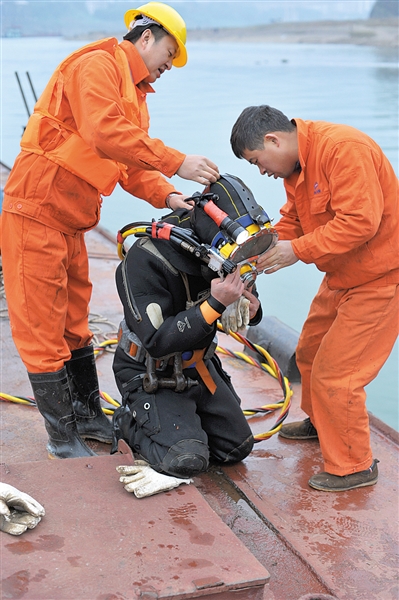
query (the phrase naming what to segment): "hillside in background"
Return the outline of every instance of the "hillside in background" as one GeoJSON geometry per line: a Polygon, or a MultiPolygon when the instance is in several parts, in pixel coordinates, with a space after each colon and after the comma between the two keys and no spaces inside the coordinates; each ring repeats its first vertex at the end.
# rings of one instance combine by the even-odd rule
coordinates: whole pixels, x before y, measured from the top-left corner
{"type": "Polygon", "coordinates": [[[190,41],[202,41],[244,43],[249,42],[254,43],[315,44],[344,44],[390,48],[397,49],[399,45],[399,22],[398,18],[389,17],[384,19],[376,19],[341,21],[320,21],[285,23],[277,23],[245,27],[212,29],[199,29],[189,32],[190,41]]]}
{"type": "Polygon", "coordinates": [[[394,17],[399,17],[399,0],[377,0],[374,5],[370,13],[370,18],[375,19],[394,17]]]}
{"type": "MultiPolygon", "coordinates": [[[[373,17],[381,18],[397,14],[398,0],[354,0],[347,2],[336,0],[323,0],[316,2],[312,0],[293,0],[284,2],[271,0],[254,2],[253,1],[229,2],[214,0],[210,2],[192,0],[168,3],[177,9],[185,20],[189,29],[202,29],[249,26],[283,22],[365,19],[374,11],[373,17]]],[[[58,35],[70,37],[93,33],[101,35],[116,35],[120,37],[125,31],[123,16],[126,10],[141,3],[123,2],[114,0],[59,1],[15,0],[0,0],[1,18],[0,36],[39,36],[58,35]]]]}

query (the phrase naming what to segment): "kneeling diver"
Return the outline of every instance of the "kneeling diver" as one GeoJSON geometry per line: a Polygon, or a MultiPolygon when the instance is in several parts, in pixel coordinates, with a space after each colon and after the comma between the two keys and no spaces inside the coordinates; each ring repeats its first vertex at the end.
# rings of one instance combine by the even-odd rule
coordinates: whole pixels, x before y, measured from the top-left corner
{"type": "Polygon", "coordinates": [[[129,225],[119,232],[119,241],[123,260],[117,269],[116,282],[124,310],[113,367],[123,404],[113,416],[114,437],[112,453],[117,451],[119,439],[125,440],[138,460],[134,466],[117,468],[128,491],[132,491],[139,497],[174,487],[205,471],[211,461],[227,464],[242,460],[252,451],[254,439],[240,405],[240,400],[215,353],[217,320],[221,319],[225,330],[258,324],[263,316],[255,285],[257,256],[270,248],[278,239],[267,215],[255,201],[249,189],[238,178],[224,174],[218,181],[191,198],[195,204],[193,210],[179,209],[157,222],[129,225]],[[123,248],[123,238],[133,233],[139,238],[126,253],[123,248]]]}

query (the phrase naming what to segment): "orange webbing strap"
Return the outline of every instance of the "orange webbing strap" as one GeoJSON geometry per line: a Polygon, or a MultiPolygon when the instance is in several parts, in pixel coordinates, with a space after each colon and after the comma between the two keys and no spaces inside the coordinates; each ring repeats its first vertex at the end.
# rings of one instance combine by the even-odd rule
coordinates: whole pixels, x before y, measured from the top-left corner
{"type": "Polygon", "coordinates": [[[217,387],[203,360],[203,357],[205,353],[205,349],[194,350],[191,359],[187,360],[183,360],[182,365],[183,369],[187,368],[195,364],[195,367],[201,378],[211,394],[215,393],[217,387]]]}

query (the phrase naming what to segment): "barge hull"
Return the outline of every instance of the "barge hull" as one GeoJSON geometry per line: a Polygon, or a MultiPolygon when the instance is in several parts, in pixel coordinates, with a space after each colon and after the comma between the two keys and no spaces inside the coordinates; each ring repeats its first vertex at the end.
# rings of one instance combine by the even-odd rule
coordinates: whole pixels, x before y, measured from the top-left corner
{"type": "MultiPolygon", "coordinates": [[[[99,457],[49,462],[46,450],[47,437],[42,418],[37,409],[8,402],[1,402],[1,463],[3,479],[31,494],[46,507],[47,514],[37,528],[17,538],[1,533],[3,598],[50,600],[55,597],[79,600],[123,600],[127,598],[163,598],[168,588],[175,594],[195,594],[217,599],[296,600],[310,593],[315,599],[328,595],[344,600],[396,600],[399,596],[398,573],[398,500],[399,434],[370,414],[371,442],[375,458],[380,459],[378,485],[340,493],[324,493],[311,489],[307,483],[310,476],[324,469],[318,441],[295,442],[274,436],[257,444],[247,460],[230,467],[213,466],[190,485],[150,498],[138,500],[123,490],[115,470],[120,456],[109,456],[109,446],[94,442],[89,444],[99,457]],[[223,577],[195,564],[184,568],[192,546],[176,542],[177,533],[170,528],[171,510],[186,504],[197,508],[182,535],[190,539],[189,527],[196,527],[200,539],[202,534],[219,535],[222,530],[229,543],[218,550],[223,577]],[[85,572],[84,559],[74,560],[76,556],[87,557],[102,583],[98,592],[97,580],[86,587],[83,595],[71,596],[68,581],[60,575],[62,561],[72,557],[67,566],[72,575],[85,572]],[[144,545],[156,552],[157,562],[143,578],[160,577],[149,582],[134,577],[140,584],[133,590],[132,573],[144,545]],[[52,546],[48,535],[62,537],[68,552],[52,546]],[[116,554],[120,552],[124,567],[114,579],[116,554]],[[249,569],[244,577],[226,580],[235,570],[245,569],[245,562],[249,569]],[[171,570],[170,556],[159,545],[169,546],[178,570],[171,570]],[[178,591],[175,577],[187,576],[185,587],[178,591]],[[28,548],[33,543],[33,551],[12,552],[10,548],[28,548]],[[233,556],[228,552],[237,541],[239,545],[233,556]],[[77,494],[83,504],[76,514],[77,494]],[[85,464],[101,465],[101,469],[81,466],[85,464]],[[52,484],[56,471],[57,492],[52,484]],[[41,590],[39,595],[32,595],[32,589],[41,590]],[[16,587],[9,587],[12,576],[16,587]],[[133,544],[125,545],[129,535],[133,544]],[[82,509],[87,518],[79,517],[82,509]]],[[[91,306],[94,327],[114,334],[123,314],[115,288],[114,274],[118,261],[115,244],[99,228],[87,234],[91,278],[94,285],[91,306]]],[[[247,409],[281,400],[282,392],[277,380],[244,362],[221,354],[222,362],[242,400],[242,408],[247,409]]],[[[28,396],[32,393],[26,373],[11,338],[8,320],[4,312],[0,321],[1,331],[0,391],[16,396],[28,396]]],[[[106,352],[96,360],[101,389],[119,401],[112,370],[112,352],[106,352]]],[[[249,422],[255,435],[273,428],[278,414],[267,417],[251,417],[249,422]]],[[[293,383],[294,394],[288,422],[306,417],[300,409],[300,384],[293,383]]],[[[237,351],[243,348],[230,337],[220,334],[219,345],[237,351]]],[[[203,550],[202,560],[208,560],[213,551],[212,545],[195,544],[203,550]]]]}

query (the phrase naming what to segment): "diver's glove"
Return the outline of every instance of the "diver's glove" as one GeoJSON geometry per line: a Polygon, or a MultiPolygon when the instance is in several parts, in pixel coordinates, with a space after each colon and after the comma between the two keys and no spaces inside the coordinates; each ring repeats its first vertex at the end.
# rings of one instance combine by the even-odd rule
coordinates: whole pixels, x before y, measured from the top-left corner
{"type": "Polygon", "coordinates": [[[40,522],[41,517],[45,515],[45,510],[43,506],[29,495],[8,484],[0,482],[0,530],[13,535],[19,535],[23,533],[28,529],[33,529],[40,522]]]}
{"type": "Polygon", "coordinates": [[[249,306],[250,308],[250,300],[244,296],[241,296],[238,300],[226,307],[220,318],[223,329],[226,334],[231,332],[235,333],[241,329],[247,327],[250,321],[249,306]]]}
{"type": "Polygon", "coordinates": [[[192,483],[192,479],[184,479],[159,473],[150,467],[146,461],[140,460],[136,460],[134,465],[130,466],[119,466],[115,468],[121,476],[119,481],[124,484],[125,491],[132,492],[137,498],[141,498],[152,495],[175,488],[184,483],[187,484],[192,483]]]}

